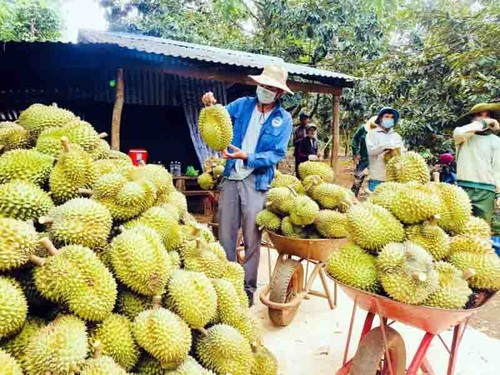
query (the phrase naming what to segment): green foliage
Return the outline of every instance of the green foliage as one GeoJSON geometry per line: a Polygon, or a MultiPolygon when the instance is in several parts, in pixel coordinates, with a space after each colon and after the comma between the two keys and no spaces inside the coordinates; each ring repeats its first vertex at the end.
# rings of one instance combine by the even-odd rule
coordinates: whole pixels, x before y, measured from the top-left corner
{"type": "MultiPolygon", "coordinates": [[[[215,0],[209,2],[201,0],[100,0],[107,9],[112,28],[277,56],[289,61],[338,71],[361,78],[353,89],[344,89],[341,117],[341,134],[347,145],[352,133],[383,106],[388,105],[398,108],[403,116],[399,129],[409,147],[430,158],[445,150],[453,150],[453,143],[448,133],[457,118],[477,102],[500,100],[499,78],[500,8],[497,0],[456,0],[451,6],[448,0],[415,0],[409,1],[387,0],[280,0],[271,1],[215,0]],[[427,126],[437,131],[433,133],[427,126]]],[[[325,142],[331,133],[331,98],[324,95],[300,94],[285,102],[297,114],[301,108],[313,113],[313,120],[321,125],[319,135],[325,142]]]]}
{"type": "Polygon", "coordinates": [[[62,22],[58,9],[60,5],[58,1],[31,0],[17,0],[10,2],[0,2],[0,40],[15,41],[46,41],[57,40],[61,38],[62,22]]]}

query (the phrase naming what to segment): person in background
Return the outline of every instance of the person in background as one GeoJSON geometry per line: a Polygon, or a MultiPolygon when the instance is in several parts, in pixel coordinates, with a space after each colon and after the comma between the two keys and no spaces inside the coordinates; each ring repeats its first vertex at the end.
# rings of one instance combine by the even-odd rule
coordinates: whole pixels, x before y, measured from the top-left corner
{"type": "Polygon", "coordinates": [[[298,166],[300,163],[298,160],[298,150],[300,141],[306,137],[306,129],[307,125],[310,121],[310,116],[307,114],[302,112],[299,116],[299,124],[296,128],[293,134],[294,155],[295,159],[295,168],[296,176],[298,176],[298,166]]]}
{"type": "Polygon", "coordinates": [[[454,156],[448,152],[440,155],[439,158],[439,163],[436,167],[434,171],[439,173],[439,182],[451,184],[456,184],[457,177],[456,174],[456,165],[454,156]]]}
{"type": "Polygon", "coordinates": [[[404,151],[404,145],[401,137],[394,129],[398,122],[400,116],[398,111],[389,107],[384,107],[379,112],[374,122],[378,126],[366,134],[366,145],[369,158],[369,190],[374,191],[376,187],[386,179],[386,164],[384,157],[386,153],[398,148],[404,151]]]}
{"type": "Polygon", "coordinates": [[[354,183],[351,189],[355,195],[357,197],[366,176],[365,171],[369,166],[369,159],[366,146],[366,134],[371,130],[375,129],[378,126],[375,124],[376,116],[374,116],[367,121],[364,125],[360,126],[355,134],[351,144],[352,148],[353,157],[353,161],[355,166],[354,175],[354,183]]]}
{"type": "MultiPolygon", "coordinates": [[[[286,93],[293,94],[287,85],[287,71],[281,66],[271,65],[264,68],[262,75],[250,76],[257,84],[256,97],[241,97],[226,106],[233,123],[233,139],[229,149],[223,151],[223,157],[227,160],[220,188],[219,209],[219,238],[229,261],[237,262],[236,252],[239,228],[242,229],[245,248],[244,266],[245,276],[244,285],[249,301],[249,305],[253,304],[257,284],[262,232],[256,227],[256,216],[264,207],[267,192],[274,177],[276,163],[285,157],[293,127],[291,115],[280,105],[280,98],[286,93]]],[[[203,95],[202,101],[206,107],[217,103],[212,92],[203,95]]]]}
{"type": "Polygon", "coordinates": [[[484,219],[491,224],[496,202],[496,206],[500,206],[500,139],[496,134],[500,128],[498,120],[500,116],[500,103],[482,103],[477,105],[457,120],[457,126],[454,130],[453,135],[456,147],[457,171],[458,185],[464,189],[468,194],[473,207],[473,214],[484,219]]]}
{"type": "Polygon", "coordinates": [[[317,132],[317,127],[315,124],[309,123],[306,128],[306,132],[307,136],[300,141],[298,145],[297,160],[297,166],[306,161],[311,160],[317,160],[319,157],[318,147],[317,132]]]}

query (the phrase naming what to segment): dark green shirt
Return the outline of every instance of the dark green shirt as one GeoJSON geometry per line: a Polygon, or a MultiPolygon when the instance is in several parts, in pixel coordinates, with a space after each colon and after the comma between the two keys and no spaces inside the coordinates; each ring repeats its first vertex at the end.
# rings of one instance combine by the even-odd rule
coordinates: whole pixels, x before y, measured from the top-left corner
{"type": "Polygon", "coordinates": [[[352,145],[352,149],[353,155],[359,155],[361,156],[361,160],[366,161],[368,161],[368,156],[366,144],[366,138],[367,132],[364,125],[362,125],[357,131],[354,136],[351,145],[352,145]]]}

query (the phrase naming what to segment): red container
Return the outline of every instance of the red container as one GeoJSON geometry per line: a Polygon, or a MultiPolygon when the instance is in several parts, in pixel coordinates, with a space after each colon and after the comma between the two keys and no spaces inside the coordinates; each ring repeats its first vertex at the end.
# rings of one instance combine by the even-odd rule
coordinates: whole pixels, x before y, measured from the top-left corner
{"type": "Polygon", "coordinates": [[[147,164],[148,153],[147,150],[143,149],[130,149],[129,151],[129,155],[134,165],[137,166],[139,165],[141,161],[147,164]]]}

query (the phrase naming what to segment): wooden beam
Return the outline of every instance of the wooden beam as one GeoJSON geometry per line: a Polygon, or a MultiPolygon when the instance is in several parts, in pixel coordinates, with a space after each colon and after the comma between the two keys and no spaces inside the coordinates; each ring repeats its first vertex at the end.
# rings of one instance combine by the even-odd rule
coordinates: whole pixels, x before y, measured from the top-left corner
{"type": "Polygon", "coordinates": [[[338,164],[339,155],[340,139],[340,108],[339,110],[340,104],[340,95],[333,95],[332,106],[332,140],[333,144],[331,158],[331,165],[335,172],[335,176],[337,176],[339,171],[338,164]]]}
{"type": "Polygon", "coordinates": [[[115,101],[112,115],[111,136],[111,149],[119,151],[120,149],[120,131],[121,117],[124,100],[124,86],[123,69],[119,68],[117,71],[115,101]]]}
{"type": "MultiPolygon", "coordinates": [[[[165,74],[175,75],[206,80],[212,80],[224,82],[245,84],[246,85],[256,85],[256,82],[246,75],[237,73],[221,72],[217,70],[213,70],[207,69],[203,71],[192,70],[184,68],[173,68],[163,69],[163,68],[159,70],[165,74]]],[[[299,82],[288,80],[287,84],[293,92],[314,92],[328,94],[338,95],[340,96],[342,92],[342,88],[337,86],[329,86],[324,84],[299,82]]]]}

